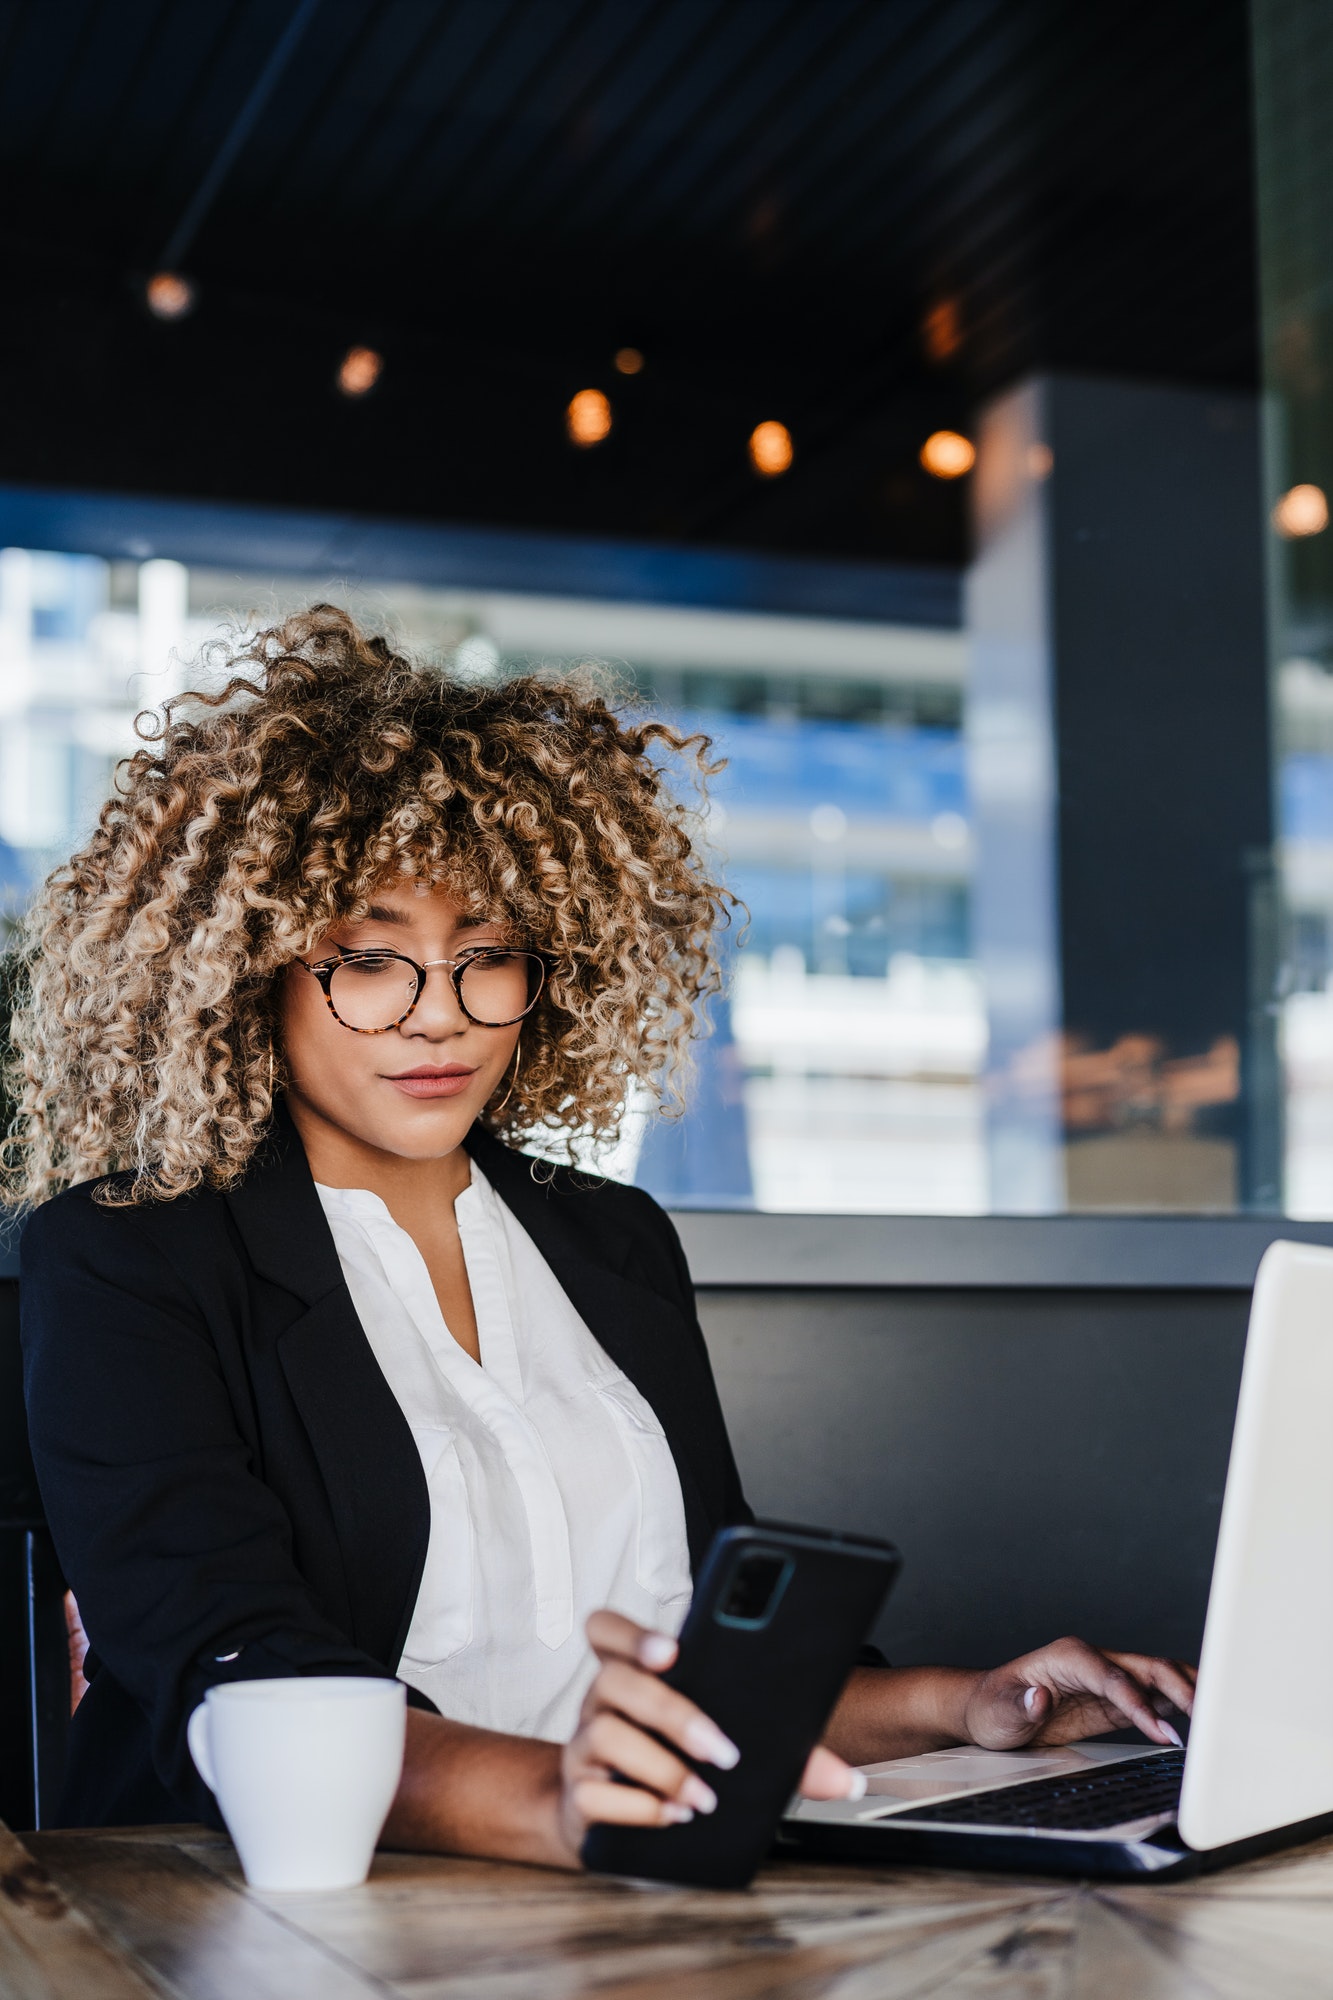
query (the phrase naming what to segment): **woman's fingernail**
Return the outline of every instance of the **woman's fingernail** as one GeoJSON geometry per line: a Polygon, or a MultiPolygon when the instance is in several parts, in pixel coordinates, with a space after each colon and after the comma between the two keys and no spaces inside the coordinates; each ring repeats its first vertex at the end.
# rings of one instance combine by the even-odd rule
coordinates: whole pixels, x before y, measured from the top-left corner
{"type": "Polygon", "coordinates": [[[677,1643],[666,1635],[649,1631],[639,1640],[638,1655],[641,1663],[650,1669],[659,1670],[671,1665],[677,1654],[677,1643]]]}
{"type": "Polygon", "coordinates": [[[705,1718],[698,1718],[688,1724],[685,1734],[685,1745],[693,1755],[712,1763],[721,1769],[730,1770],[739,1762],[740,1752],[727,1736],[713,1723],[705,1718]]]}
{"type": "Polygon", "coordinates": [[[866,1795],[868,1782],[865,1772],[855,1768],[851,1773],[849,1786],[845,1796],[850,1800],[859,1800],[866,1795]]]}
{"type": "Polygon", "coordinates": [[[1159,1718],[1159,1727],[1173,1745],[1178,1748],[1184,1748],[1183,1741],[1176,1729],[1168,1722],[1159,1718]]]}
{"type": "Polygon", "coordinates": [[[662,1817],[669,1823],[678,1824],[688,1824],[694,1818],[694,1810],[688,1806],[672,1801],[665,1801],[661,1808],[662,1817]]]}
{"type": "Polygon", "coordinates": [[[1023,1700],[1023,1704],[1026,1711],[1031,1714],[1036,1710],[1038,1696],[1038,1689],[1034,1686],[1029,1686],[1025,1692],[1023,1700]]]}
{"type": "Polygon", "coordinates": [[[690,1775],[681,1787],[681,1799],[703,1814],[711,1814],[717,1807],[717,1797],[712,1788],[696,1775],[690,1775]]]}

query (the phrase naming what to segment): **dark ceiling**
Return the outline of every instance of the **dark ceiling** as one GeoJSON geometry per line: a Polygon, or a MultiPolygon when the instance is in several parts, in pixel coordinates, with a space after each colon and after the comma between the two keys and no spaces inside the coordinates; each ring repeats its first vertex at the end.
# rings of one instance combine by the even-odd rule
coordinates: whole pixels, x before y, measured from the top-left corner
{"type": "Polygon", "coordinates": [[[1037,365],[1245,387],[1256,372],[1247,59],[1243,0],[388,0],[9,0],[0,7],[0,240],[8,286],[0,334],[0,480],[250,500],[895,560],[958,562],[965,552],[965,485],[931,481],[916,463],[921,439],[941,424],[966,429],[978,399],[1037,365]],[[175,238],[171,261],[199,286],[194,314],[166,325],[145,311],[142,286],[175,238]],[[580,451],[565,439],[564,404],[586,385],[610,395],[616,419],[606,442],[580,451]],[[766,417],[789,424],[797,455],[786,476],[764,482],[748,466],[745,438],[766,417]],[[333,386],[339,356],[354,341],[382,350],[386,368],[372,394],[352,402],[333,386]],[[641,375],[617,376],[611,356],[629,342],[647,357],[641,375]]]}

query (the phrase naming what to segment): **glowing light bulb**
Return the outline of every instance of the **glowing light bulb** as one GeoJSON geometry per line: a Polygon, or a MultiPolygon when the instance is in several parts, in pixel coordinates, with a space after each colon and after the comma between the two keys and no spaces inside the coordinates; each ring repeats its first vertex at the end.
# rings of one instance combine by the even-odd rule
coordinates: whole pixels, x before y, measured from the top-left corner
{"type": "Polygon", "coordinates": [[[793,462],[793,445],[790,431],[780,422],[769,420],[756,425],[748,441],[749,456],[754,469],[763,477],[776,477],[786,472],[793,462]]]}
{"type": "Polygon", "coordinates": [[[920,451],[920,463],[931,476],[943,479],[955,479],[969,472],[975,463],[976,455],[975,447],[969,439],[954,431],[943,430],[930,434],[920,451]]]}
{"type": "Polygon", "coordinates": [[[963,346],[963,337],[960,302],[955,298],[947,297],[939,300],[926,313],[922,323],[922,338],[929,360],[941,365],[952,358],[963,346]]]}
{"type": "Polygon", "coordinates": [[[614,366],[621,375],[632,376],[642,371],[645,365],[645,358],[642,352],[636,348],[627,346],[618,349],[614,357],[614,366]]]}
{"type": "Polygon", "coordinates": [[[352,346],[346,353],[338,371],[337,386],[344,395],[355,398],[367,394],[376,384],[383,370],[383,356],[375,350],[362,346],[352,346]]]}
{"type": "Polygon", "coordinates": [[[192,311],[197,299],[196,288],[191,281],[178,273],[163,271],[154,274],[148,281],[145,290],[145,298],[149,310],[157,318],[169,321],[185,317],[192,311]]]}
{"type": "Polygon", "coordinates": [[[574,395],[566,409],[566,428],[570,441],[581,448],[591,447],[606,439],[612,427],[612,411],[609,399],[598,389],[584,389],[574,395]]]}
{"type": "Polygon", "coordinates": [[[1330,515],[1327,497],[1320,487],[1311,483],[1301,483],[1292,487],[1279,499],[1272,513],[1273,525],[1284,538],[1292,539],[1312,536],[1323,532],[1328,526],[1330,515]]]}

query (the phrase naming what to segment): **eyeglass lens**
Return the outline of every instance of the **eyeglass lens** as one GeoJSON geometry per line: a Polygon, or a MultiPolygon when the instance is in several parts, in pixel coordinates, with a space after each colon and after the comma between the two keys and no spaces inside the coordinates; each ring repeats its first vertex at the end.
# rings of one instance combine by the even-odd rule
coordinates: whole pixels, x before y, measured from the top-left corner
{"type": "MultiPolygon", "coordinates": [[[[335,1013],[348,1027],[364,1031],[381,1031],[397,1024],[409,1012],[417,995],[417,975],[413,966],[399,957],[370,955],[341,961],[330,976],[328,992],[335,1013]]],[[[525,1014],[539,995],[544,973],[542,959],[525,952],[502,952],[466,961],[461,974],[459,992],[463,1008],[473,1020],[482,1025],[507,1025],[525,1014]]]]}

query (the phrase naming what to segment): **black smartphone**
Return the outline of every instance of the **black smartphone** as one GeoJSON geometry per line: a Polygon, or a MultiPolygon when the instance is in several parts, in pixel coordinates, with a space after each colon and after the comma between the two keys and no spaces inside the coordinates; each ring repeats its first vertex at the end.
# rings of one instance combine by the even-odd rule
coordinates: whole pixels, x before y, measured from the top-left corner
{"type": "Polygon", "coordinates": [[[639,1828],[600,1823],[588,1829],[581,1858],[592,1871],[706,1886],[745,1887],[770,1848],[779,1820],[901,1566],[899,1552],[887,1541],[776,1523],[759,1522],[725,1529],[714,1538],[699,1574],[674,1665],[662,1676],[720,1725],[742,1754],[731,1772],[700,1763],[694,1766],[718,1795],[717,1811],[675,1827],[639,1828]]]}

